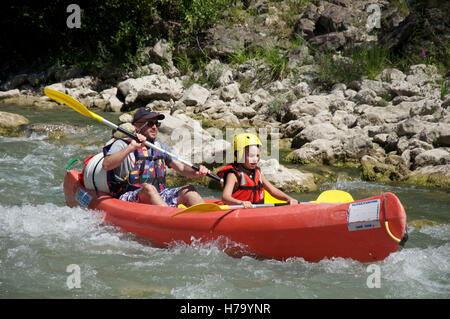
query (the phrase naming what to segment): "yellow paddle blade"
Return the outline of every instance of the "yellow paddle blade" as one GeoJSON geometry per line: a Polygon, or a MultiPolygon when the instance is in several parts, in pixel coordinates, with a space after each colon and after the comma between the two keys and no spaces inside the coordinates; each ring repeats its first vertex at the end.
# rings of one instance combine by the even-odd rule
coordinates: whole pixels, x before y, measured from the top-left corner
{"type": "Polygon", "coordinates": [[[45,88],[44,91],[45,95],[46,95],[52,99],[67,105],[69,106],[76,111],[85,116],[93,118],[100,122],[104,119],[100,116],[90,111],[82,104],[78,101],[72,97],[68,95],[58,91],[49,88],[45,88]]]}
{"type": "Polygon", "coordinates": [[[171,215],[171,217],[186,213],[200,213],[211,212],[215,211],[228,210],[230,206],[226,205],[219,205],[212,203],[202,203],[195,205],[191,206],[171,215]]]}
{"type": "Polygon", "coordinates": [[[348,193],[344,191],[338,190],[329,190],[322,192],[319,196],[316,201],[312,201],[310,202],[321,203],[344,203],[353,202],[354,200],[352,196],[348,193]]]}
{"type": "Polygon", "coordinates": [[[279,200],[272,196],[269,192],[265,190],[264,193],[264,204],[281,203],[286,203],[286,201],[279,200]]]}

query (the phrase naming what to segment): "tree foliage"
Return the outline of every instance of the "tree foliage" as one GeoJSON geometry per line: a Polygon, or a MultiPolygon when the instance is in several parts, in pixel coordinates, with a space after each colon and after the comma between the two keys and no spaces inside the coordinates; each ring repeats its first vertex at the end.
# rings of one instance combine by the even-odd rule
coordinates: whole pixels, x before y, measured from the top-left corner
{"type": "Polygon", "coordinates": [[[36,66],[49,65],[57,62],[81,66],[90,69],[95,69],[127,63],[136,53],[138,48],[150,43],[154,39],[165,38],[175,42],[189,42],[195,35],[215,22],[230,2],[225,0],[122,0],[82,1],[52,0],[43,2],[32,0],[7,0],[0,12],[0,53],[2,61],[2,71],[36,66]],[[71,13],[66,11],[70,3],[77,3],[81,9],[81,28],[69,28],[66,22],[71,13]]]}

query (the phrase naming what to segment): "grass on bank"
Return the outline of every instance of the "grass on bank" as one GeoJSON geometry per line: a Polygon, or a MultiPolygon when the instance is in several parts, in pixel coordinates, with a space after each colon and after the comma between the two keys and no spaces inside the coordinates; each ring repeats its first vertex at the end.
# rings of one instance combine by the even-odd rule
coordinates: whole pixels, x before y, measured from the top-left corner
{"type": "Polygon", "coordinates": [[[348,84],[363,77],[373,79],[386,68],[392,66],[391,53],[379,45],[376,44],[372,45],[363,45],[359,47],[348,47],[344,49],[341,55],[334,51],[326,50],[316,52],[316,62],[319,66],[319,70],[315,80],[330,88],[333,84],[340,83],[348,84]]]}

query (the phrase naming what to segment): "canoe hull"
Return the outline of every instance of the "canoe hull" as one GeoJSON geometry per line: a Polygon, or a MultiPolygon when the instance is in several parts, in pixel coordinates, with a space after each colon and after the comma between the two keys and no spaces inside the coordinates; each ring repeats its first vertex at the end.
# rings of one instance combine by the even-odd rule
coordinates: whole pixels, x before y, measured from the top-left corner
{"type": "Polygon", "coordinates": [[[387,193],[351,203],[302,203],[298,205],[249,209],[238,209],[197,214],[193,213],[181,214],[175,217],[169,217],[181,209],[177,208],[153,206],[117,200],[106,194],[84,189],[80,179],[81,173],[74,171],[68,171],[64,181],[64,189],[67,205],[71,207],[80,206],[101,211],[105,221],[122,229],[148,239],[156,246],[165,247],[176,242],[183,242],[187,244],[213,242],[227,253],[234,256],[250,255],[250,256],[285,260],[289,258],[300,257],[308,261],[316,262],[326,258],[338,257],[355,259],[364,262],[383,260],[391,253],[397,251],[399,247],[398,241],[403,238],[406,227],[406,215],[403,207],[398,198],[392,193],[387,193]]]}

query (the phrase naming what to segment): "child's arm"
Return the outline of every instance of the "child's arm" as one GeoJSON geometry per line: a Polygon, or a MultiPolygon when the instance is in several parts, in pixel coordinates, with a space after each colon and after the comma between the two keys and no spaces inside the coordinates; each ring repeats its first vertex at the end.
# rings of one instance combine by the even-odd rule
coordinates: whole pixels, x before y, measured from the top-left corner
{"type": "Polygon", "coordinates": [[[274,186],[265,178],[264,174],[261,175],[264,189],[270,193],[271,195],[277,199],[286,201],[287,202],[291,205],[299,204],[297,203],[299,202],[295,199],[286,194],[282,191],[278,189],[274,186]]]}
{"type": "Polygon", "coordinates": [[[252,203],[248,201],[244,201],[237,199],[233,198],[232,195],[235,185],[237,185],[237,179],[235,175],[233,174],[228,174],[226,178],[224,187],[222,195],[222,201],[227,205],[231,204],[244,205],[245,208],[250,208],[252,207],[252,203]]]}

